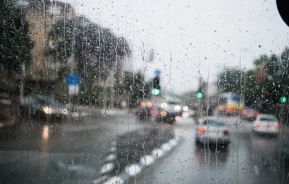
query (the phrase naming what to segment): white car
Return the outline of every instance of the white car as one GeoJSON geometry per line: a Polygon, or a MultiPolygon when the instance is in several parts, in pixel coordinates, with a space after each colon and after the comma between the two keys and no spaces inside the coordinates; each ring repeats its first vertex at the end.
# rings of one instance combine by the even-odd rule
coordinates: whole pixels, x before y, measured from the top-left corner
{"type": "Polygon", "coordinates": [[[280,125],[277,118],[275,116],[266,114],[262,114],[258,116],[254,122],[253,127],[253,131],[259,133],[264,133],[277,134],[279,131],[280,125]]]}
{"type": "Polygon", "coordinates": [[[228,144],[230,141],[230,133],[229,128],[226,123],[222,121],[217,118],[207,118],[200,121],[198,126],[196,130],[196,142],[197,144],[202,143],[228,144]]]}

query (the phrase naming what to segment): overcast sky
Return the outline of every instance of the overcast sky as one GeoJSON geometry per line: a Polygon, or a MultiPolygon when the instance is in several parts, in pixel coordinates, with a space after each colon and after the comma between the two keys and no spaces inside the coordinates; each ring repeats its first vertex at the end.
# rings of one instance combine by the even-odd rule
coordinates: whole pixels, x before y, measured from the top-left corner
{"type": "Polygon", "coordinates": [[[168,84],[167,88],[177,93],[197,89],[198,85],[198,79],[202,76],[206,81],[209,76],[209,82],[216,81],[216,76],[225,65],[234,67],[253,68],[252,60],[256,57],[263,53],[269,54],[273,52],[280,53],[284,47],[289,45],[289,29],[279,16],[276,5],[275,0],[210,0],[117,0],[113,1],[109,0],[64,0],[74,4],[78,13],[84,15],[94,22],[109,28],[118,35],[123,36],[129,41],[133,50],[132,64],[127,68],[135,71],[139,69],[145,71],[147,78],[153,77],[155,68],[161,69],[161,76],[162,86],[168,84]],[[142,55],[147,58],[151,49],[153,49],[155,53],[154,61],[150,63],[144,62],[142,55]]]}

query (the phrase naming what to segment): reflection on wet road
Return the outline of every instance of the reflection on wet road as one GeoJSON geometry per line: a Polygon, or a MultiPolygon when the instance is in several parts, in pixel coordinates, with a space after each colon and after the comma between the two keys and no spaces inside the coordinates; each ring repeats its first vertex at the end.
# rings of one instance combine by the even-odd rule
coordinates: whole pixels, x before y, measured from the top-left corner
{"type": "Polygon", "coordinates": [[[123,180],[130,179],[138,183],[269,183],[288,183],[288,169],[279,167],[280,159],[278,152],[278,137],[256,135],[252,133],[252,122],[242,121],[236,117],[223,117],[222,119],[228,122],[231,132],[231,143],[228,147],[202,146],[195,145],[195,124],[193,119],[178,117],[176,125],[158,124],[151,120],[139,122],[132,116],[127,114],[108,118],[83,118],[66,120],[62,122],[38,122],[34,120],[24,120],[16,130],[1,130],[0,149],[0,183],[17,183],[21,182],[30,183],[102,183],[111,179],[123,180]]]}

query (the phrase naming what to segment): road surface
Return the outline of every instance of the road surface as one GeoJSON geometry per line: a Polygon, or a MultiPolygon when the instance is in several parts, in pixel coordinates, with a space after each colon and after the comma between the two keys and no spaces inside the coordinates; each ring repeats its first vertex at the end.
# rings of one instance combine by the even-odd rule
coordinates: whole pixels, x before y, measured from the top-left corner
{"type": "Polygon", "coordinates": [[[134,183],[258,183],[262,184],[283,183],[289,183],[287,166],[280,168],[280,157],[278,153],[278,137],[269,137],[252,134],[252,122],[242,121],[236,117],[219,117],[228,123],[231,131],[231,144],[226,148],[211,146],[200,147],[195,145],[195,133],[196,125],[193,119],[179,117],[174,125],[163,124],[150,120],[139,122],[135,116],[129,112],[105,116],[88,116],[69,118],[65,120],[48,122],[44,120],[37,120],[33,118],[20,118],[21,125],[16,130],[1,130],[0,143],[0,183],[108,183],[116,181],[134,183]]]}

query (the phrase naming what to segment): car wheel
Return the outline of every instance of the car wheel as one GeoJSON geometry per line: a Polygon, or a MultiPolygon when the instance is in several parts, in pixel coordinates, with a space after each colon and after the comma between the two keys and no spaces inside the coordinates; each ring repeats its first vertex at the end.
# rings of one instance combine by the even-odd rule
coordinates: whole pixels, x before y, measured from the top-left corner
{"type": "Polygon", "coordinates": [[[200,147],[201,146],[204,144],[205,143],[203,143],[197,138],[196,137],[195,142],[196,146],[200,147]]]}

